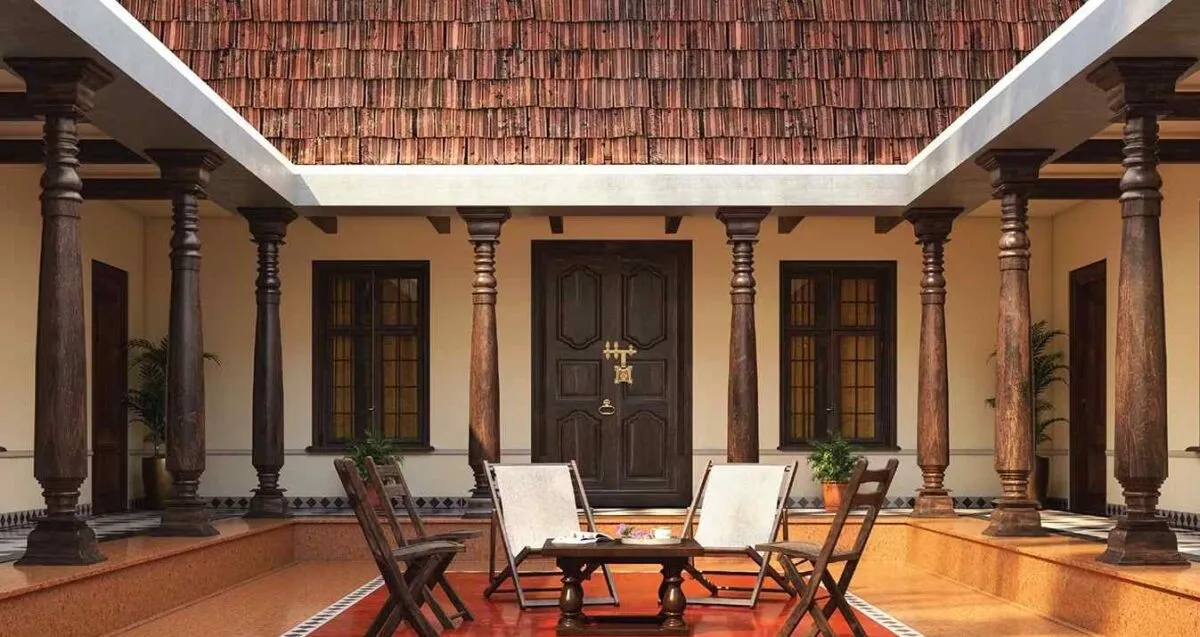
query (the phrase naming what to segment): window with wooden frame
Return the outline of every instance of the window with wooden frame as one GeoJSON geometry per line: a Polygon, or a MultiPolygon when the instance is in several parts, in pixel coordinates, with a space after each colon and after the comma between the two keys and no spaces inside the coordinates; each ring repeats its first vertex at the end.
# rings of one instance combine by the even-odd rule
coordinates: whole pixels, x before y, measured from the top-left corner
{"type": "Polygon", "coordinates": [[[781,448],[805,448],[815,441],[826,440],[837,435],[862,447],[895,448],[895,262],[839,262],[781,261],[781,448]]]}
{"type": "Polygon", "coordinates": [[[313,263],[314,408],[313,419],[313,447],[317,450],[339,450],[371,433],[411,450],[429,448],[429,350],[428,261],[318,261],[313,263]]]}

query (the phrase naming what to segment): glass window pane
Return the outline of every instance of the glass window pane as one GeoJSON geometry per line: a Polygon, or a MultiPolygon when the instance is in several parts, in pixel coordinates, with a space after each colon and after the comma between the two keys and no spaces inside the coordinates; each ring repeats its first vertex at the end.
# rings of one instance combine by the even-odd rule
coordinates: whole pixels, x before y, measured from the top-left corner
{"type": "Polygon", "coordinates": [[[353,438],[355,426],[355,384],[353,359],[354,355],[353,338],[345,336],[335,336],[330,343],[331,362],[330,371],[332,390],[332,404],[334,428],[334,438],[341,440],[353,438]]]}
{"type": "Polygon", "coordinates": [[[790,423],[790,435],[795,440],[809,440],[813,438],[816,420],[817,398],[817,368],[815,336],[804,335],[791,337],[789,349],[791,357],[790,366],[791,402],[788,416],[790,423]]]}
{"type": "Polygon", "coordinates": [[[844,335],[839,337],[839,403],[838,408],[840,430],[844,438],[861,440],[874,438],[875,432],[876,404],[875,368],[876,337],[872,334],[844,335]]]}
{"type": "Polygon", "coordinates": [[[838,313],[840,325],[844,327],[863,327],[867,328],[875,326],[876,302],[876,279],[862,278],[843,278],[839,286],[839,306],[838,313]]]}

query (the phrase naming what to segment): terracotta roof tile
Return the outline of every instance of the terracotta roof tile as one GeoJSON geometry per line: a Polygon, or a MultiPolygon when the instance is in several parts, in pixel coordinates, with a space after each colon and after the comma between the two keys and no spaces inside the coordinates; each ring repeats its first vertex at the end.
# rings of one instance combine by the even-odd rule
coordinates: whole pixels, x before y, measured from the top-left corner
{"type": "Polygon", "coordinates": [[[903,163],[912,157],[1082,4],[1083,0],[444,0],[121,0],[125,6],[285,154],[300,164],[611,163],[903,163]]]}

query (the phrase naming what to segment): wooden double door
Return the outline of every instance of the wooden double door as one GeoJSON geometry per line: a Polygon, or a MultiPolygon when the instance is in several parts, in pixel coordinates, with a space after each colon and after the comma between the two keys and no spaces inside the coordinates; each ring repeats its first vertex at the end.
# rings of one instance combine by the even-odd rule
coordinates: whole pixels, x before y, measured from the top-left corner
{"type": "Polygon", "coordinates": [[[577,462],[592,507],[682,507],[691,501],[691,243],[679,241],[534,241],[533,246],[533,462],[577,462]]]}

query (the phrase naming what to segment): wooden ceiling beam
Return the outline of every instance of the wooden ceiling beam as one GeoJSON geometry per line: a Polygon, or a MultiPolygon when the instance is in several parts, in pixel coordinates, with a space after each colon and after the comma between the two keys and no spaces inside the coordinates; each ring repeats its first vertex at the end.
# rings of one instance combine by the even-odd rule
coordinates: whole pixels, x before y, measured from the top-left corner
{"type": "Polygon", "coordinates": [[[562,235],[564,232],[564,220],[562,216],[550,216],[548,219],[549,226],[551,234],[558,235],[562,235]]]}
{"type": "Polygon", "coordinates": [[[672,235],[677,234],[681,225],[683,216],[666,216],[664,220],[664,226],[665,234],[672,235]]]}
{"type": "Polygon", "coordinates": [[[1169,120],[1184,121],[1193,121],[1200,120],[1200,92],[1177,92],[1171,103],[1171,112],[1164,118],[1169,120]]]}
{"type": "Polygon", "coordinates": [[[91,178],[83,180],[82,198],[86,201],[111,201],[115,200],[136,201],[171,200],[171,193],[170,182],[155,178],[116,178],[112,179],[91,178]]]}
{"type": "Polygon", "coordinates": [[[805,216],[779,216],[777,219],[777,230],[778,234],[789,234],[804,220],[805,216]]]}
{"type": "Polygon", "coordinates": [[[27,94],[23,92],[0,92],[0,121],[30,121],[38,119],[38,115],[30,105],[27,99],[27,94]]]}
{"type": "MultiPolygon", "coordinates": [[[[1053,163],[1060,164],[1120,164],[1124,158],[1123,150],[1124,142],[1119,139],[1095,139],[1087,141],[1056,159],[1053,163]]],[[[1161,139],[1158,154],[1160,163],[1188,164],[1200,163],[1200,139],[1161,139]]]]}
{"type": "Polygon", "coordinates": [[[1037,181],[1030,193],[1030,199],[1045,200],[1110,200],[1115,202],[1120,197],[1120,178],[1042,178],[1037,181]]]}
{"type": "Polygon", "coordinates": [[[447,235],[451,234],[451,218],[447,216],[427,216],[426,218],[438,235],[447,235]]]}
{"type": "MultiPolygon", "coordinates": [[[[147,159],[127,148],[115,140],[80,140],[79,145],[80,150],[79,159],[82,165],[137,165],[150,163],[147,159]]],[[[38,139],[0,140],[0,165],[43,165],[43,141],[38,139]]]]}
{"type": "Polygon", "coordinates": [[[334,235],[338,234],[338,218],[335,216],[310,216],[306,219],[325,234],[334,235]]]}
{"type": "Polygon", "coordinates": [[[903,217],[899,216],[882,216],[874,218],[874,232],[878,235],[884,235],[889,233],[904,221],[903,217]]]}

